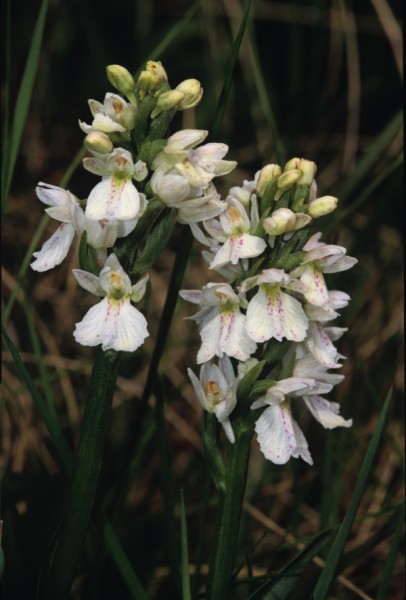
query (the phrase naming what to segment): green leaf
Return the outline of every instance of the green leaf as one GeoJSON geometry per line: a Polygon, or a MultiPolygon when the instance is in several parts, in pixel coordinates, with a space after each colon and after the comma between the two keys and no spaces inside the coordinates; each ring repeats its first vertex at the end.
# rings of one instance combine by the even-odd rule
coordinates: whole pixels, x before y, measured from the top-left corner
{"type": "Polygon", "coordinates": [[[181,559],[182,581],[182,600],[191,600],[191,590],[190,583],[189,566],[188,543],[187,529],[186,514],[185,508],[184,501],[183,489],[181,489],[181,559]]]}
{"type": "Polygon", "coordinates": [[[236,66],[242,41],[248,21],[252,0],[248,0],[245,5],[243,17],[241,21],[238,33],[234,42],[227,70],[226,71],[224,83],[218,102],[213,123],[210,129],[213,136],[214,137],[219,134],[221,126],[224,116],[233,81],[236,66]]]}
{"type": "Polygon", "coordinates": [[[10,188],[22,135],[24,128],[37,72],[46,16],[48,7],[48,0],[43,0],[38,15],[32,38],[29,52],[19,91],[16,102],[13,120],[9,140],[9,145],[8,152],[3,152],[2,179],[2,211],[4,211],[9,193],[10,188]]]}
{"type": "Polygon", "coordinates": [[[131,272],[140,276],[153,266],[167,245],[173,230],[176,220],[177,213],[175,209],[169,209],[169,211],[165,213],[148,235],[146,243],[136,260],[131,272]]]}
{"type": "Polygon", "coordinates": [[[3,326],[2,327],[2,335],[16,365],[22,379],[32,396],[35,405],[49,432],[52,441],[57,451],[62,462],[66,469],[71,469],[73,462],[72,455],[69,447],[65,440],[61,429],[53,411],[48,406],[42,395],[38,391],[33,381],[31,376],[23,363],[17,350],[13,344],[3,326]]]}
{"type": "Polygon", "coordinates": [[[178,536],[177,524],[175,517],[175,495],[174,493],[168,444],[164,411],[164,386],[160,379],[161,378],[157,378],[154,390],[156,398],[156,406],[155,411],[157,439],[161,478],[161,487],[164,510],[165,522],[165,528],[167,547],[167,554],[171,570],[171,575],[174,585],[177,590],[181,590],[181,584],[179,574],[179,559],[178,536]]]}
{"type": "Polygon", "coordinates": [[[372,464],[381,436],[384,426],[392,394],[392,389],[387,396],[377,425],[368,448],[367,452],[359,473],[351,502],[326,561],[325,565],[314,590],[313,595],[313,600],[326,600],[335,575],[336,569],[348,537],[367,483],[372,464]]]}
{"type": "Polygon", "coordinates": [[[58,531],[48,551],[39,581],[38,594],[41,600],[63,600],[68,597],[75,571],[86,537],[90,521],[102,459],[106,436],[108,430],[112,399],[116,381],[119,358],[119,354],[112,350],[104,352],[99,347],[95,360],[82,422],[80,441],[75,460],[72,477],[68,494],[65,514],[58,531]]]}
{"type": "Polygon", "coordinates": [[[264,585],[246,600],[288,600],[289,596],[306,566],[312,561],[315,556],[319,554],[322,549],[331,537],[331,530],[327,530],[319,534],[290,562],[277,574],[277,580],[269,582],[264,585]]]}
{"type": "Polygon", "coordinates": [[[207,465],[214,483],[218,491],[224,493],[225,489],[226,471],[223,457],[219,443],[219,434],[220,426],[216,416],[206,412],[202,412],[201,433],[207,461],[207,465]]]}
{"type": "Polygon", "coordinates": [[[237,393],[238,398],[243,401],[247,398],[254,383],[257,379],[266,363],[262,360],[252,367],[244,376],[241,380],[238,386],[237,393]]]}
{"type": "Polygon", "coordinates": [[[135,573],[119,541],[113,528],[110,523],[106,521],[104,525],[104,538],[106,546],[116,565],[131,595],[134,600],[149,600],[135,573]]]}
{"type": "Polygon", "coordinates": [[[395,565],[397,552],[402,539],[404,539],[405,506],[403,502],[403,505],[400,509],[398,515],[398,520],[396,530],[385,565],[376,597],[376,600],[385,600],[389,597],[388,592],[390,582],[395,565]]]}

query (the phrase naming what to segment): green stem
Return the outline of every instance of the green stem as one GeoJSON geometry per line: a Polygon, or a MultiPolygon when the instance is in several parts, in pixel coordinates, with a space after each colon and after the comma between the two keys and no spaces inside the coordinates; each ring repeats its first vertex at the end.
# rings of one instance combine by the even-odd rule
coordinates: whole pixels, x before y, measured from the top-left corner
{"type": "Polygon", "coordinates": [[[228,597],[232,574],[234,566],[239,534],[243,500],[245,491],[250,450],[250,444],[252,436],[252,431],[244,428],[239,431],[236,436],[236,443],[228,445],[228,452],[226,470],[225,491],[221,494],[213,545],[209,569],[206,600],[224,600],[228,597]]]}
{"type": "Polygon", "coordinates": [[[112,400],[116,381],[119,359],[119,354],[111,350],[104,352],[99,348],[94,365],[82,422],[81,434],[69,490],[65,514],[48,553],[48,559],[41,574],[37,596],[41,600],[62,600],[68,596],[78,560],[85,540],[90,521],[110,418],[112,400]]]}

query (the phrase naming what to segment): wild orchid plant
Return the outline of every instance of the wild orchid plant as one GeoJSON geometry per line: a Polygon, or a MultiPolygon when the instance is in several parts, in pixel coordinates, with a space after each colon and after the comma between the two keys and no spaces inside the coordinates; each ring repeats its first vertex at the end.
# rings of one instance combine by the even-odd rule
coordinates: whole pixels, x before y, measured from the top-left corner
{"type": "Polygon", "coordinates": [[[338,200],[330,196],[317,197],[314,162],[293,157],[284,167],[269,163],[240,187],[232,187],[222,200],[212,180],[233,170],[237,162],[224,159],[229,147],[219,142],[204,143],[209,132],[189,129],[166,135],[175,111],[195,107],[202,98],[202,86],[192,78],[171,89],[163,66],[150,60],[135,80],[128,70],[115,64],[107,68],[108,79],[119,93],[107,93],[103,103],[90,99],[91,124],[80,122],[89,156],[83,160],[84,168],[101,178],[83,202],[64,189],[42,183],[37,186],[37,197],[49,207],[45,211],[61,224],[30,264],[35,271],[45,271],[62,263],[76,234],[80,239],[80,268],[72,272],[80,286],[101,299],[76,326],[73,337],[84,346],[100,346],[88,396],[65,520],[57,536],[47,570],[44,597],[62,597],[61,590],[70,585],[81,544],[67,567],[60,558],[68,555],[69,537],[79,533],[85,538],[91,507],[84,516],[79,496],[94,497],[120,353],[138,350],[149,334],[146,316],[132,304],[142,302],[149,283],[147,273],[167,244],[175,222],[189,226],[196,240],[205,248],[201,254],[210,267],[224,278],[224,283],[207,282],[201,290],[183,290],[179,295],[200,308],[192,318],[198,325],[202,344],[196,358],[200,368],[199,378],[191,368],[187,370],[197,398],[204,411],[202,432],[208,465],[219,494],[219,511],[207,586],[207,599],[226,598],[232,570],[252,436],[255,430],[261,451],[272,463],[285,464],[292,456],[313,464],[307,441],[293,414],[302,402],[325,429],[352,425],[339,414],[339,405],[324,398],[344,377],[336,372],[343,358],[334,345],[346,329],[329,326],[349,300],[347,293],[328,289],[324,275],[350,269],[357,260],[346,255],[345,247],[321,242],[321,234],[312,229],[318,218],[334,210],[338,200]]]}

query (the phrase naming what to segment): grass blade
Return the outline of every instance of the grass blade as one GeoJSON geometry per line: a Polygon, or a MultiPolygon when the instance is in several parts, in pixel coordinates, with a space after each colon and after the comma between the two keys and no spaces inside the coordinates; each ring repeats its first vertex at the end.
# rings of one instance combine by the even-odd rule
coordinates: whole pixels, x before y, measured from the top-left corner
{"type": "Polygon", "coordinates": [[[252,2],[252,0],[248,0],[246,3],[243,16],[236,39],[233,46],[228,67],[226,72],[224,84],[220,94],[213,121],[211,128],[212,135],[215,136],[219,133],[226,109],[228,99],[233,81],[235,69],[238,59],[239,52],[247,24],[252,2]]]}
{"type": "Polygon", "coordinates": [[[389,597],[388,594],[388,590],[395,563],[397,553],[404,531],[405,509],[404,503],[399,512],[398,520],[395,533],[386,562],[385,566],[376,598],[376,600],[384,600],[389,597]]]}
{"type": "Polygon", "coordinates": [[[359,474],[350,505],[338,532],[337,536],[327,558],[325,566],[320,576],[313,593],[314,600],[325,600],[327,596],[335,575],[336,569],[344,548],[345,543],[349,534],[359,506],[368,478],[376,451],[381,437],[392,394],[391,390],[387,396],[377,425],[369,446],[359,474]]]}
{"type": "Polygon", "coordinates": [[[278,573],[278,579],[269,583],[262,587],[249,597],[249,600],[259,599],[264,600],[287,600],[289,596],[296,584],[304,569],[315,556],[318,555],[331,536],[331,530],[323,532],[315,537],[295,558],[278,573]]]}
{"type": "Polygon", "coordinates": [[[183,489],[181,489],[181,561],[182,583],[182,600],[191,600],[191,592],[189,570],[188,539],[187,532],[187,527],[185,507],[184,502],[183,489]]]}
{"type": "Polygon", "coordinates": [[[402,110],[391,120],[370,146],[367,153],[361,158],[348,178],[334,192],[339,198],[343,200],[347,199],[354,190],[367,175],[370,174],[373,168],[380,158],[385,150],[388,148],[394,137],[400,133],[402,124],[402,110]]]}
{"type": "Polygon", "coordinates": [[[119,540],[118,539],[112,525],[106,521],[104,525],[104,540],[109,553],[113,557],[115,564],[128,588],[132,598],[135,600],[148,600],[147,596],[126,555],[119,540]]]}
{"type": "Polygon", "coordinates": [[[7,346],[11,354],[22,379],[32,396],[35,405],[48,430],[49,434],[63,464],[67,470],[71,469],[73,464],[73,460],[71,451],[64,438],[58,422],[55,417],[55,413],[49,409],[47,403],[37,389],[17,350],[12,342],[3,326],[2,327],[2,335],[7,346]]]}
{"type": "Polygon", "coordinates": [[[48,0],[43,0],[38,16],[34,30],[29,52],[18,95],[16,102],[14,115],[9,140],[10,144],[8,153],[4,153],[4,159],[2,171],[2,212],[4,211],[10,188],[21,139],[25,124],[39,62],[40,53],[44,28],[48,5],[48,0]]]}

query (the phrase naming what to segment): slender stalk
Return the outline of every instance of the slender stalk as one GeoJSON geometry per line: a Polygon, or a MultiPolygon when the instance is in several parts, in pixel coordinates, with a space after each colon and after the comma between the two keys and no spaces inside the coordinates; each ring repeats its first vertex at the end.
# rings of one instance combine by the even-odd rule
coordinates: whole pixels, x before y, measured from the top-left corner
{"type": "Polygon", "coordinates": [[[37,596],[42,600],[62,600],[68,596],[78,560],[85,540],[90,521],[110,418],[112,400],[116,381],[119,359],[119,354],[111,350],[104,352],[99,349],[95,360],[82,422],[81,434],[68,495],[65,514],[47,556],[47,561],[41,574],[37,596]]]}
{"type": "Polygon", "coordinates": [[[252,436],[252,430],[243,429],[238,432],[235,444],[229,444],[226,469],[225,491],[221,494],[213,545],[209,569],[206,600],[224,600],[228,597],[232,573],[234,566],[239,534],[243,499],[246,485],[248,464],[250,452],[250,444],[252,436]]]}

